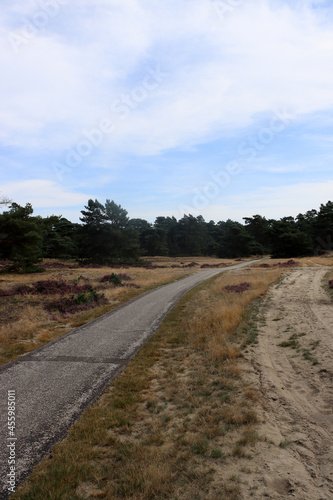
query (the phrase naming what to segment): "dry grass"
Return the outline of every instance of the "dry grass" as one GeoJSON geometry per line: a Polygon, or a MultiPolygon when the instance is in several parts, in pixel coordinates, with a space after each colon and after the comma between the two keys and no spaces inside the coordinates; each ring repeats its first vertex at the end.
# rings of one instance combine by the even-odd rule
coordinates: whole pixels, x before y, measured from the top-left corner
{"type": "Polygon", "coordinates": [[[66,439],[54,447],[51,456],[39,464],[30,478],[13,498],[20,499],[69,499],[102,498],[143,500],[154,499],[176,499],[180,500],[205,499],[242,499],[242,486],[238,477],[238,470],[247,468],[259,438],[255,428],[257,420],[255,408],[258,403],[255,390],[242,377],[241,348],[248,343],[251,328],[246,320],[251,302],[265,293],[271,283],[277,280],[285,270],[277,268],[260,269],[249,268],[224,273],[190,291],[169,314],[160,328],[117,379],[113,382],[96,404],[87,410],[73,427],[66,439]],[[249,281],[252,287],[244,293],[226,292],[224,286],[249,281]]]}
{"type": "Polygon", "coordinates": [[[214,282],[209,291],[210,299],[207,300],[208,290],[203,290],[198,293],[195,300],[196,304],[193,310],[193,315],[190,317],[188,325],[190,341],[197,349],[204,349],[207,353],[211,361],[226,360],[233,360],[239,356],[239,346],[230,343],[230,336],[235,330],[238,325],[247,305],[252,301],[263,295],[267,290],[267,279],[275,281],[282,275],[283,271],[281,268],[264,269],[253,269],[230,272],[222,276],[214,282]],[[247,291],[240,293],[227,291],[224,286],[240,284],[243,280],[252,284],[247,291]]]}
{"type": "Polygon", "coordinates": [[[48,301],[57,299],[57,297],[34,295],[0,297],[0,366],[55,339],[88,322],[146,291],[155,287],[184,277],[197,271],[202,264],[229,266],[236,261],[222,259],[208,258],[179,258],[153,257],[149,259],[154,266],[164,266],[153,269],[148,269],[137,267],[114,269],[109,267],[87,268],[74,267],[76,263],[49,259],[45,260],[46,264],[55,266],[47,269],[44,273],[32,274],[0,274],[0,289],[7,290],[18,285],[31,285],[41,280],[63,280],[67,282],[83,284],[88,279],[90,284],[106,297],[109,301],[109,305],[102,305],[89,310],[79,312],[69,317],[65,318],[58,314],[50,314],[46,312],[44,307],[48,301]],[[104,276],[113,272],[118,273],[126,273],[134,279],[128,283],[138,286],[139,288],[127,287],[115,287],[109,284],[101,284],[100,279],[104,276]],[[198,265],[192,268],[182,267],[170,267],[175,265],[183,266],[195,261],[198,265]],[[59,263],[67,266],[60,270],[56,267],[59,263]]]}
{"type": "Polygon", "coordinates": [[[300,259],[301,262],[304,267],[308,267],[329,266],[333,266],[333,257],[331,253],[330,254],[319,256],[308,257],[300,259]]]}

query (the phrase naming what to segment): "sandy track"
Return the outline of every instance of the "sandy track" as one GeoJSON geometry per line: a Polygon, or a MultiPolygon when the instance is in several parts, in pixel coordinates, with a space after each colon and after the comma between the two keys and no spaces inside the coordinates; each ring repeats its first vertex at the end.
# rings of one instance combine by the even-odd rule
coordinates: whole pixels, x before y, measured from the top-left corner
{"type": "Polygon", "coordinates": [[[249,376],[260,388],[262,401],[260,435],[265,439],[257,448],[259,452],[250,468],[252,473],[246,480],[248,492],[254,498],[290,498],[302,500],[312,500],[333,499],[333,307],[332,300],[322,287],[322,281],[329,268],[314,268],[297,269],[289,274],[269,292],[262,309],[264,321],[260,328],[257,346],[254,346],[249,355],[255,372],[249,370],[249,376]],[[284,342],[289,345],[283,347],[278,345],[284,342]]]}

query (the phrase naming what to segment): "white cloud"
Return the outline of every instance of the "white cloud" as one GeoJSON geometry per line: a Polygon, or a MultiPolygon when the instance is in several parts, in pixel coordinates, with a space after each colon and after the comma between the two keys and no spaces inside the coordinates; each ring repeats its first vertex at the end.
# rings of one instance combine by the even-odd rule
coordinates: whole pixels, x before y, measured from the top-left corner
{"type": "MultiPolygon", "coordinates": [[[[61,7],[58,14],[25,45],[16,54],[8,42],[8,35],[13,29],[6,16],[1,26],[1,66],[5,68],[0,84],[2,107],[0,118],[1,139],[3,143],[36,148],[45,147],[56,149],[75,143],[83,129],[95,127],[100,119],[112,115],[110,107],[115,98],[132,91],[145,77],[145,67],[157,63],[168,74],[159,87],[122,122],[118,124],[110,140],[103,143],[105,149],[155,154],[171,148],[186,147],[246,126],[255,121],[260,113],[272,111],[281,105],[292,105],[300,116],[333,107],[333,74],[331,67],[333,36],[331,25],[326,26],[319,11],[303,7],[292,8],[291,4],[265,0],[244,2],[224,19],[219,19],[210,0],[199,0],[153,4],[144,0],[80,1],[76,0],[61,7]]],[[[35,10],[42,3],[30,2],[22,8],[27,19],[32,19],[35,10]]]]}
{"type": "MultiPolygon", "coordinates": [[[[251,192],[247,192],[245,196],[225,196],[221,204],[212,204],[199,210],[200,214],[207,220],[214,220],[216,221],[230,219],[242,222],[242,217],[251,217],[254,215],[259,214],[267,218],[278,219],[290,215],[295,217],[300,213],[304,213],[312,209],[318,210],[321,204],[326,204],[328,201],[333,199],[333,179],[326,182],[308,183],[306,182],[274,187],[274,188],[263,187],[251,192]]],[[[194,209],[192,214],[197,215],[194,209]]]]}
{"type": "Polygon", "coordinates": [[[260,150],[249,167],[258,173],[250,179],[246,196],[235,198],[230,195],[245,186],[233,186],[226,198],[223,194],[222,204],[203,208],[202,212],[206,219],[239,218],[256,213],[278,218],[284,209],[295,214],[317,206],[329,198],[330,182],[323,184],[321,175],[330,168],[333,95],[332,49],[333,45],[333,7],[324,1],[317,2],[314,10],[311,0],[249,0],[241,2],[224,18],[218,15],[211,0],[169,0],[163,3],[144,0],[51,0],[62,5],[55,16],[50,16],[45,26],[39,29],[15,51],[7,36],[20,33],[49,0],[27,0],[21,3],[3,0],[0,24],[0,64],[3,69],[0,84],[0,133],[1,159],[7,184],[0,190],[21,205],[29,201],[39,212],[49,214],[55,209],[72,214],[92,196],[74,193],[79,190],[95,190],[104,199],[110,189],[116,201],[118,195],[126,196],[137,178],[140,187],[131,201],[134,213],[150,214],[149,200],[142,200],[148,192],[155,193],[156,201],[150,205],[154,217],[162,213],[175,214],[177,200],[188,199],[196,185],[205,185],[204,177],[229,159],[246,160],[237,147],[263,130],[277,109],[292,111],[293,118],[279,136],[260,150]],[[77,148],[85,133],[97,128],[104,117],[111,120],[115,127],[80,163],[80,177],[74,168],[66,175],[67,188],[54,182],[53,161],[66,162],[67,148],[77,148]],[[163,75],[150,90],[143,86],[148,74],[158,67],[163,75]],[[285,178],[285,187],[265,190],[263,184],[269,175],[272,180],[285,178]],[[9,182],[21,170],[35,180],[9,182]],[[318,172],[316,187],[307,183],[307,175],[316,168],[318,172]],[[297,175],[302,176],[303,184],[293,184],[297,175]],[[152,173],[149,177],[147,163],[152,173]],[[268,174],[260,176],[259,170],[268,174]]]}
{"type": "Polygon", "coordinates": [[[51,215],[51,210],[55,208],[83,206],[91,196],[87,194],[68,192],[61,186],[54,182],[40,179],[35,179],[18,182],[14,182],[1,185],[1,192],[6,194],[6,196],[15,202],[21,205],[25,205],[27,203],[31,203],[33,208],[36,209],[44,208],[48,209],[48,215],[51,215]]]}

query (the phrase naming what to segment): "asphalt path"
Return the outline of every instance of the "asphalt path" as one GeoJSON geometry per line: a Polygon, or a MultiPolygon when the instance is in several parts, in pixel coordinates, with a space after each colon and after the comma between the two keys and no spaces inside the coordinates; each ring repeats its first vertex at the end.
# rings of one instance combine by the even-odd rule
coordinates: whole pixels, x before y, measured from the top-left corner
{"type": "Polygon", "coordinates": [[[224,268],[201,270],[192,275],[148,292],[54,341],[0,368],[0,414],[1,418],[0,433],[0,498],[7,498],[11,479],[16,486],[23,482],[33,468],[49,451],[51,447],[65,436],[68,430],[86,408],[99,397],[107,385],[124,367],[159,326],[162,320],[183,294],[198,284],[226,270],[238,269],[258,261],[251,261],[224,268]],[[8,424],[8,414],[11,425],[15,421],[15,427],[8,424]]]}

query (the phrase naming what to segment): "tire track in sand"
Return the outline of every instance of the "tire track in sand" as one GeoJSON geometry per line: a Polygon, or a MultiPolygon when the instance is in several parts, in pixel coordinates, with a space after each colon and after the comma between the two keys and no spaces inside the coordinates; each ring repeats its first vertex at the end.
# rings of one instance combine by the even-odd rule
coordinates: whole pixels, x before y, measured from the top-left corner
{"type": "Polygon", "coordinates": [[[256,491],[255,498],[291,498],[301,500],[333,500],[333,368],[332,364],[333,350],[333,302],[322,287],[322,281],[329,268],[309,268],[297,269],[290,273],[268,293],[262,311],[266,323],[260,327],[257,346],[252,349],[250,354],[257,381],[259,376],[263,406],[261,410],[261,423],[260,434],[266,438],[266,444],[262,445],[253,465],[250,489],[256,491]],[[284,343],[291,344],[282,348],[279,344],[284,343]]]}

